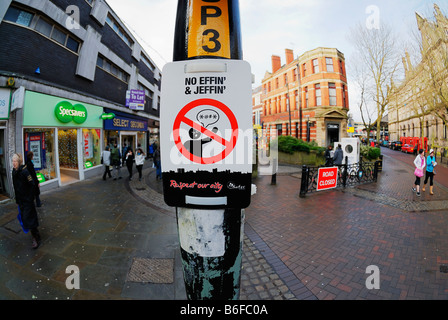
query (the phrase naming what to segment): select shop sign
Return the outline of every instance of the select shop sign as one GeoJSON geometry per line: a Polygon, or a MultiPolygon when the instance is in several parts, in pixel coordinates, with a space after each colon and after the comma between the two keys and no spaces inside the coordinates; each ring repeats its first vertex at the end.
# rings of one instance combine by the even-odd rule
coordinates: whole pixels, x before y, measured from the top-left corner
{"type": "Polygon", "coordinates": [[[95,128],[103,128],[103,122],[100,118],[103,112],[103,108],[98,106],[93,105],[77,101],[30,91],[26,91],[24,107],[24,116],[23,125],[37,127],[45,126],[66,127],[95,128]]]}

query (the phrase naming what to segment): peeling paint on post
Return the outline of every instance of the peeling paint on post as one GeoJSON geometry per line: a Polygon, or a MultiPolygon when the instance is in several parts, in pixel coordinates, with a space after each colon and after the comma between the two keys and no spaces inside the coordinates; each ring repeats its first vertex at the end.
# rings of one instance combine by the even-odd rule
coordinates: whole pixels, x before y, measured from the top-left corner
{"type": "Polygon", "coordinates": [[[178,208],[177,213],[178,228],[181,246],[181,253],[187,298],[191,300],[238,300],[240,291],[240,275],[242,256],[242,243],[244,224],[244,210],[239,209],[205,210],[178,208]]]}

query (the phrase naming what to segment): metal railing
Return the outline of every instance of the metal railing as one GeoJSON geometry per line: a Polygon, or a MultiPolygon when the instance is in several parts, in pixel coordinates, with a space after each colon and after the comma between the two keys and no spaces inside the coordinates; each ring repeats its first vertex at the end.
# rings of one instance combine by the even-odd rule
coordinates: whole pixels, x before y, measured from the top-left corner
{"type": "MultiPolygon", "coordinates": [[[[353,186],[362,184],[375,182],[377,181],[378,173],[382,167],[381,161],[369,162],[361,162],[353,164],[348,164],[348,159],[346,156],[344,165],[338,165],[338,175],[336,188],[344,188],[348,186],[353,186]]],[[[317,192],[318,174],[319,169],[324,166],[316,167],[312,167],[304,165],[302,168],[302,176],[300,193],[300,197],[304,197],[308,193],[317,192]]]]}

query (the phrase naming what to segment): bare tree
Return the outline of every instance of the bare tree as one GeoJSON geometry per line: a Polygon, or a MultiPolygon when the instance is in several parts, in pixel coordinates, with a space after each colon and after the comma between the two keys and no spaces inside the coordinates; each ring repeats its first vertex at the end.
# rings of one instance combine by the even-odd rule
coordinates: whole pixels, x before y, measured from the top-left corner
{"type": "Polygon", "coordinates": [[[378,143],[380,136],[380,124],[391,98],[391,84],[398,71],[399,64],[398,45],[397,38],[390,27],[384,23],[381,23],[378,29],[374,28],[368,28],[365,25],[359,24],[351,30],[349,38],[355,47],[356,60],[361,65],[357,68],[362,69],[367,77],[365,85],[365,92],[368,98],[372,99],[376,108],[377,117],[376,122],[377,134],[376,138],[378,143]]]}

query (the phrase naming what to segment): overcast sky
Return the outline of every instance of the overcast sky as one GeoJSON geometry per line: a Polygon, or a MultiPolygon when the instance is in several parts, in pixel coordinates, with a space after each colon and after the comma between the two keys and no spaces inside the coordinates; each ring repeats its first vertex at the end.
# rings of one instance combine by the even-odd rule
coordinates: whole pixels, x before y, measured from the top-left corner
{"type": "MultiPolygon", "coordinates": [[[[344,53],[348,70],[350,106],[356,116],[357,91],[350,81],[350,62],[353,55],[353,45],[348,41],[349,30],[358,24],[365,25],[373,17],[379,15],[379,23],[385,22],[393,27],[402,40],[410,36],[410,29],[416,25],[415,12],[419,12],[425,17],[432,18],[434,1],[423,0],[262,0],[239,0],[243,49],[243,58],[251,64],[252,72],[255,76],[254,86],[260,85],[266,71],[271,71],[271,55],[279,55],[283,65],[285,61],[285,48],[293,49],[295,58],[307,51],[320,47],[333,47],[344,53]]],[[[160,69],[167,63],[172,62],[175,19],[178,0],[105,0],[136,37],[160,69]]],[[[446,0],[440,0],[436,2],[446,12],[446,0]]]]}

